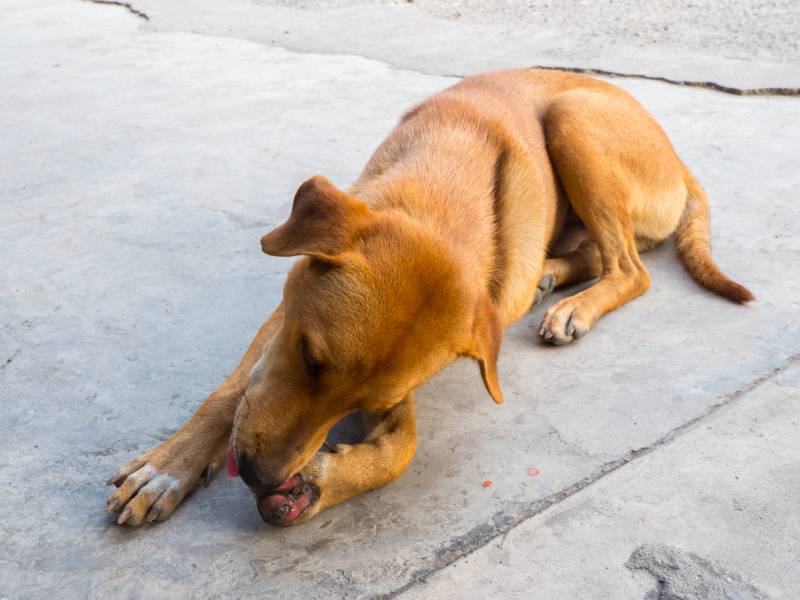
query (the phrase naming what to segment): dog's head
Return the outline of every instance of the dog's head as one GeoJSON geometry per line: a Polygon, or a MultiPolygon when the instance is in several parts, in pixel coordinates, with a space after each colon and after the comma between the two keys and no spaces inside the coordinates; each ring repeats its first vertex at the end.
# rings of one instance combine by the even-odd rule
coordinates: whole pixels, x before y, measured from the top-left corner
{"type": "Polygon", "coordinates": [[[496,402],[503,401],[495,370],[502,332],[499,315],[487,292],[465,276],[453,247],[399,211],[375,211],[321,177],[311,178],[298,189],[289,220],[261,238],[263,252],[275,256],[305,255],[291,270],[284,288],[282,323],[251,373],[250,381],[236,413],[232,443],[242,477],[255,491],[273,490],[304,467],[323,443],[330,428],[346,414],[358,410],[377,412],[388,410],[457,356],[470,356],[478,360],[487,389],[496,402]]]}

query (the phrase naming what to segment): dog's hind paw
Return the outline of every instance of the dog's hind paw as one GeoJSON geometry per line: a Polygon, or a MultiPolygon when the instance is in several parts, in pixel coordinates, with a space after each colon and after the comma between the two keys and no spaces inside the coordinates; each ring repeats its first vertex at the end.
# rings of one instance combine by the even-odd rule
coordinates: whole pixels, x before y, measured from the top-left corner
{"type": "Polygon", "coordinates": [[[546,341],[555,345],[565,345],[582,336],[590,329],[594,321],[584,315],[584,310],[579,301],[574,300],[574,297],[568,297],[549,307],[545,313],[538,333],[546,341]]]}

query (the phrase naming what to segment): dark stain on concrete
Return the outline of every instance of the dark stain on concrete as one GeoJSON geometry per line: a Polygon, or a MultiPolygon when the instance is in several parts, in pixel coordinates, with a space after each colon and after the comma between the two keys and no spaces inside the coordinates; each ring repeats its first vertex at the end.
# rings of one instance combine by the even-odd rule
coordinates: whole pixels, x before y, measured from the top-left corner
{"type": "Polygon", "coordinates": [[[647,571],[657,580],[657,587],[645,596],[645,600],[768,600],[768,596],[738,575],[722,568],[695,554],[676,547],[660,544],[654,545],[646,544],[636,548],[625,565],[628,569],[647,571]]]}

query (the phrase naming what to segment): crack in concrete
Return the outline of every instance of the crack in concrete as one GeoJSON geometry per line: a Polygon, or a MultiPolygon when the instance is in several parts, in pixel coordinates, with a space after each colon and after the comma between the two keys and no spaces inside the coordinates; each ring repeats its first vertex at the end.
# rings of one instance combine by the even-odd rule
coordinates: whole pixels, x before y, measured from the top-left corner
{"type": "Polygon", "coordinates": [[[0,372],[4,371],[20,354],[22,351],[18,349],[8,358],[2,363],[0,363],[0,372]]]}
{"type": "MultiPolygon", "coordinates": [[[[681,87],[693,87],[738,96],[800,96],[800,88],[786,87],[738,88],[711,81],[680,80],[662,76],[639,73],[628,73],[590,67],[577,67],[532,65],[528,68],[552,70],[614,78],[640,79],[659,82],[681,87]]],[[[196,31],[190,29],[189,32],[198,35],[229,38],[248,41],[271,47],[279,48],[291,53],[304,54],[314,54],[324,56],[352,56],[384,64],[393,69],[429,76],[464,79],[466,75],[459,73],[433,72],[396,64],[386,59],[373,57],[366,54],[339,52],[310,51],[278,43],[274,40],[264,41],[236,35],[232,33],[222,34],[196,31]]],[[[150,17],[145,13],[136,9],[130,3],[113,0],[82,0],[87,2],[124,7],[133,14],[150,22],[150,17]]]]}
{"type": "MultiPolygon", "coordinates": [[[[661,76],[620,72],[598,68],[536,65],[530,65],[526,68],[549,70],[553,70],[612,78],[638,79],[658,82],[680,87],[697,88],[730,95],[743,96],[800,96],[800,88],[784,87],[752,88],[737,88],[710,81],[679,80],[661,76]]],[[[191,30],[188,32],[198,35],[229,38],[249,41],[271,47],[280,49],[293,54],[305,54],[309,55],[353,57],[380,63],[393,70],[414,73],[420,75],[456,79],[464,79],[467,75],[456,73],[432,71],[401,65],[382,58],[378,58],[365,54],[342,52],[318,51],[306,50],[293,46],[282,44],[274,40],[264,41],[236,36],[235,34],[220,34],[191,30]]]]}
{"type": "Polygon", "coordinates": [[[84,0],[82,1],[103,5],[110,5],[124,7],[132,14],[147,21],[151,21],[150,20],[149,16],[145,13],[133,7],[130,3],[113,0],[84,0]]]}
{"type": "Polygon", "coordinates": [[[548,429],[547,436],[554,436],[559,443],[569,452],[580,457],[587,457],[596,456],[598,455],[583,448],[577,443],[566,440],[560,431],[550,424],[547,424],[548,429]]]}
{"type": "Polygon", "coordinates": [[[645,456],[668,444],[684,433],[689,431],[719,410],[733,403],[765,383],[775,378],[800,360],[800,354],[795,354],[788,357],[781,365],[770,370],[736,390],[725,395],[717,402],[706,407],[702,414],[675,427],[649,445],[630,450],[620,458],[605,463],[592,473],[569,486],[536,502],[516,516],[499,513],[492,518],[494,524],[482,524],[463,535],[453,539],[437,552],[427,565],[414,571],[406,584],[392,591],[375,597],[382,599],[396,598],[413,587],[425,583],[430,576],[487,545],[496,539],[505,536],[514,528],[526,521],[571,497],[638,458],[645,456]]]}
{"type": "Polygon", "coordinates": [[[16,350],[1,366],[0,364],[0,369],[4,368],[9,364],[20,354],[21,350],[16,350]]]}
{"type": "Polygon", "coordinates": [[[625,73],[596,68],[545,66],[535,66],[531,68],[551,70],[557,70],[581,74],[595,75],[616,78],[626,78],[650,80],[678,86],[702,88],[733,95],[746,96],[762,96],[769,95],[792,96],[800,96],[800,88],[782,87],[758,88],[737,88],[709,81],[678,80],[660,76],[642,74],[638,73],[625,73]]]}

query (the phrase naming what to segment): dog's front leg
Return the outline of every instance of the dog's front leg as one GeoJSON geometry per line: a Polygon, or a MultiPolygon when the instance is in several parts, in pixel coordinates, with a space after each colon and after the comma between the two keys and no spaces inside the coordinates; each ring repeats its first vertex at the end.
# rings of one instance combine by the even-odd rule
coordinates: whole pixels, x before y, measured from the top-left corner
{"type": "Polygon", "coordinates": [[[274,336],[283,318],[283,309],[280,305],[262,326],[235,370],[220,387],[215,390],[181,429],[164,442],[147,452],[136,457],[120,469],[107,483],[118,486],[108,500],[107,511],[119,511],[118,524],[139,525],[146,521],[161,521],[169,517],[181,501],[200,481],[208,482],[222,464],[229,441],[234,415],[248,381],[250,371],[274,336]]]}
{"type": "MultiPolygon", "coordinates": [[[[412,462],[416,448],[416,427],[413,394],[409,393],[402,401],[385,413],[364,413],[366,436],[363,442],[358,444],[338,444],[335,452],[319,452],[315,457],[299,474],[303,481],[297,488],[310,488],[312,497],[317,498],[291,524],[303,522],[325,509],[345,501],[354,496],[382,486],[398,478],[412,462]]],[[[278,525],[285,524],[284,516],[292,512],[292,503],[302,498],[302,494],[297,496],[290,494],[276,494],[262,500],[258,508],[266,521],[278,525]]]]}

